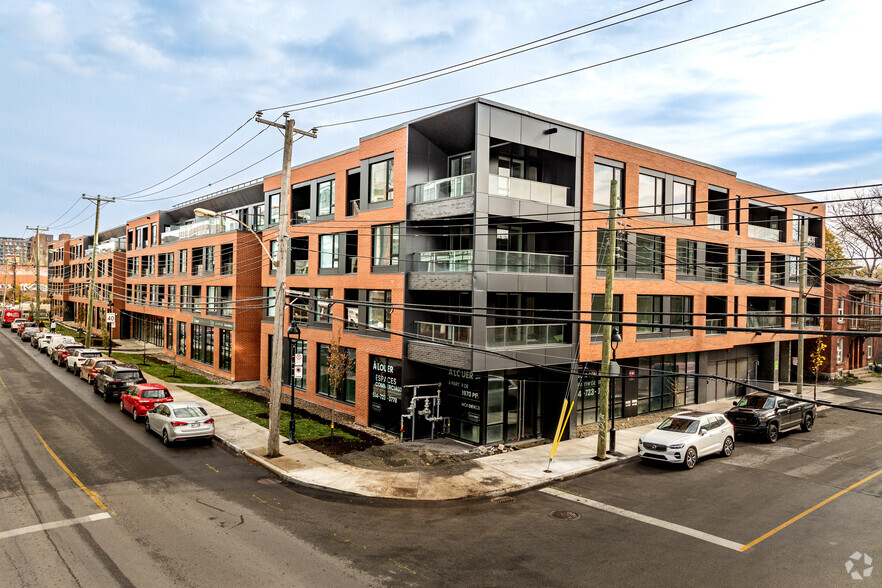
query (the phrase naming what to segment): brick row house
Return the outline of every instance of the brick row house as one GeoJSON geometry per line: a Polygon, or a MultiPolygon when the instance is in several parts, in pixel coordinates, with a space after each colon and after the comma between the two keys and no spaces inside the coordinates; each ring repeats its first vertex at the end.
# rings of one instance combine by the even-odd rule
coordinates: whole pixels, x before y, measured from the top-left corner
{"type": "Polygon", "coordinates": [[[826,277],[825,284],[824,313],[824,330],[829,331],[839,331],[834,335],[827,335],[822,339],[827,346],[824,354],[827,360],[818,372],[829,378],[836,378],[862,371],[875,366],[882,358],[878,351],[879,337],[867,336],[867,332],[878,333],[882,332],[882,279],[853,276],[845,276],[832,275],[826,277]]]}
{"type": "MultiPolygon", "coordinates": [[[[695,374],[759,381],[770,387],[789,379],[797,334],[768,331],[795,326],[800,225],[807,229],[808,314],[821,314],[820,278],[823,274],[823,205],[735,178],[734,172],[481,99],[364,137],[356,147],[292,169],[287,284],[293,303],[285,312],[283,391],[307,402],[339,410],[359,423],[398,433],[403,410],[416,390],[440,390],[441,408],[450,436],[472,443],[492,443],[551,436],[567,388],[579,387],[573,428],[596,421],[601,316],[610,179],[618,179],[620,228],[616,241],[615,304],[622,340],[616,354],[623,373],[614,387],[614,411],[625,416],[740,394],[739,385],[695,374]],[[345,384],[332,391],[328,379],[328,349],[336,341],[352,360],[345,384]],[[286,335],[290,323],[298,324],[299,336],[286,335]]],[[[154,342],[179,361],[231,380],[258,380],[268,388],[273,332],[275,274],[255,236],[236,221],[195,216],[199,207],[233,217],[254,229],[273,256],[279,237],[280,172],[255,182],[131,220],[125,224],[125,260],[113,270],[125,283],[113,287],[115,309],[122,309],[120,334],[154,342]]],[[[809,317],[808,328],[820,328],[819,318],[809,317]]]]}

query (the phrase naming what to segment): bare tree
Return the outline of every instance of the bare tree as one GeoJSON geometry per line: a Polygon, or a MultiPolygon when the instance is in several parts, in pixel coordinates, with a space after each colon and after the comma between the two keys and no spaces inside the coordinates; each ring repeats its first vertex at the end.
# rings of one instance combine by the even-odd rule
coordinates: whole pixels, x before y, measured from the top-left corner
{"type": "Polygon", "coordinates": [[[833,216],[830,223],[845,252],[856,264],[864,267],[867,276],[877,276],[882,269],[882,189],[875,187],[868,190],[855,192],[856,199],[840,202],[832,205],[833,216]]]}
{"type": "Polygon", "coordinates": [[[352,368],[354,363],[352,359],[349,355],[348,350],[340,346],[340,334],[336,333],[330,344],[327,358],[328,364],[328,374],[331,402],[332,413],[331,426],[331,436],[334,437],[334,430],[336,413],[335,408],[335,399],[341,386],[345,385],[347,374],[352,368]]]}

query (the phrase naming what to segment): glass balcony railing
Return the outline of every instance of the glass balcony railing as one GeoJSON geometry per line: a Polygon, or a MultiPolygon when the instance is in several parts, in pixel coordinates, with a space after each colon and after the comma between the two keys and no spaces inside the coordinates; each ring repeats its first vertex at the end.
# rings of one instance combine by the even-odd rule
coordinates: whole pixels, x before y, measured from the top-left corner
{"type": "Polygon", "coordinates": [[[747,328],[761,328],[765,327],[772,328],[779,328],[783,327],[783,311],[758,311],[750,310],[747,317],[747,328]]]}
{"type": "MultiPolygon", "coordinates": [[[[200,217],[192,222],[176,225],[172,225],[160,235],[160,244],[164,245],[182,240],[198,237],[214,235],[233,231],[246,230],[235,218],[218,217],[200,217]]],[[[263,216],[249,216],[242,221],[254,231],[261,231],[263,227],[263,216]]]]}
{"type": "Polygon", "coordinates": [[[727,282],[728,277],[726,274],[724,267],[714,266],[705,266],[705,281],[719,283],[723,283],[727,282]]]}
{"type": "Polygon", "coordinates": [[[744,279],[748,282],[755,284],[759,284],[763,283],[763,278],[762,273],[760,268],[755,268],[747,267],[744,273],[744,279]]]}
{"type": "Polygon", "coordinates": [[[294,260],[292,263],[292,275],[308,275],[308,260],[294,260]]]}
{"type": "Polygon", "coordinates": [[[517,178],[501,176],[490,174],[489,179],[489,191],[490,195],[516,198],[560,206],[568,206],[567,196],[569,188],[562,186],[517,178]]]}
{"type": "Polygon", "coordinates": [[[473,173],[469,174],[440,179],[415,186],[415,198],[416,202],[427,202],[447,198],[451,198],[467,196],[471,196],[475,194],[475,178],[473,173]]]}
{"type": "Polygon", "coordinates": [[[302,209],[300,210],[295,210],[291,212],[290,220],[290,224],[294,225],[301,224],[305,224],[310,222],[311,218],[309,209],[302,209]]]}
{"type": "Polygon", "coordinates": [[[564,344],[566,324],[527,324],[525,325],[512,325],[490,326],[486,327],[487,341],[487,348],[493,348],[514,347],[544,345],[564,344]]]}
{"type": "Polygon", "coordinates": [[[752,224],[748,224],[748,237],[762,240],[778,242],[780,241],[781,233],[779,230],[763,226],[752,224]]]}
{"type": "Polygon", "coordinates": [[[815,248],[820,248],[820,241],[819,237],[813,236],[806,236],[806,247],[815,248]]]}
{"type": "Polygon", "coordinates": [[[555,254],[546,254],[525,252],[496,251],[492,249],[489,253],[489,271],[549,274],[566,274],[566,256],[555,254]]]}
{"type": "Polygon", "coordinates": [[[724,215],[716,214],[712,213],[708,213],[707,218],[707,222],[708,228],[712,229],[721,230],[725,230],[726,218],[724,215]]]}
{"type": "Polygon", "coordinates": [[[471,271],[473,266],[473,250],[447,250],[445,251],[435,251],[421,252],[413,254],[414,267],[413,271],[422,272],[448,272],[471,271]]]}
{"type": "Polygon", "coordinates": [[[471,343],[471,326],[466,326],[429,322],[415,321],[416,330],[418,335],[425,340],[467,345],[471,343]]]}
{"type": "Polygon", "coordinates": [[[771,274],[771,285],[785,285],[786,281],[786,272],[774,272],[774,270],[771,274]]]}

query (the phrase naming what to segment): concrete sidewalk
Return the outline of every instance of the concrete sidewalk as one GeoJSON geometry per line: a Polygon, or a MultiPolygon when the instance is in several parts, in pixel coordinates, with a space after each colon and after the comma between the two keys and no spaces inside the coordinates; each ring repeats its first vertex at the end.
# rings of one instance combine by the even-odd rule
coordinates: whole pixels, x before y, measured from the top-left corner
{"type": "MultiPolygon", "coordinates": [[[[551,444],[536,446],[449,464],[444,464],[414,472],[389,471],[357,467],[343,463],[301,444],[289,445],[281,443],[281,456],[270,459],[266,457],[267,429],[183,390],[177,385],[146,375],[147,381],[165,384],[176,400],[199,402],[215,420],[217,440],[262,465],[284,480],[309,487],[366,497],[434,501],[500,495],[523,490],[621,463],[637,457],[637,442],[640,436],[656,427],[657,423],[617,431],[617,454],[602,462],[595,460],[597,435],[560,442],[556,456],[547,472],[551,444]]],[[[732,400],[688,406],[683,409],[711,412],[723,412],[732,406],[732,400]]],[[[831,387],[819,387],[818,400],[847,402],[853,400],[833,393],[831,387]]],[[[882,381],[853,388],[882,393],[882,381]]],[[[805,397],[811,398],[810,388],[805,397]]]]}

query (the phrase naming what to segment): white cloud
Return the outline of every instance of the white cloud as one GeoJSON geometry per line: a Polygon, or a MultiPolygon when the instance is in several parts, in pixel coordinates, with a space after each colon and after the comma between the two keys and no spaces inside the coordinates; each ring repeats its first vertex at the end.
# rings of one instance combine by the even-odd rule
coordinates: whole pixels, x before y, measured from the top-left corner
{"type": "Polygon", "coordinates": [[[125,59],[148,69],[165,69],[171,65],[171,61],[163,55],[160,51],[146,43],[131,38],[120,34],[113,34],[106,38],[104,45],[107,50],[125,59]]]}

